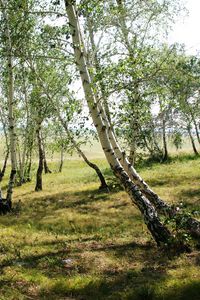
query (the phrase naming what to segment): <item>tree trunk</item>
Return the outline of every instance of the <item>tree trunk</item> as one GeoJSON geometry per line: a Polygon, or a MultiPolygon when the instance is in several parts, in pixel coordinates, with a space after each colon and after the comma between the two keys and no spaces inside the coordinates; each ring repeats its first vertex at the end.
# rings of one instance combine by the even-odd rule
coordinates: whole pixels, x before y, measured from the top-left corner
{"type": "Polygon", "coordinates": [[[44,147],[43,148],[43,156],[44,166],[44,170],[45,174],[52,173],[48,166],[46,158],[46,155],[44,147]]]}
{"type": "Polygon", "coordinates": [[[166,129],[166,122],[165,117],[164,115],[162,123],[163,125],[163,161],[166,161],[168,158],[168,153],[167,144],[166,129]]]}
{"type": "Polygon", "coordinates": [[[30,182],[31,180],[31,173],[32,159],[33,145],[34,143],[35,129],[30,126],[29,131],[27,142],[26,160],[25,165],[24,178],[26,182],[30,182]]]}
{"type": "Polygon", "coordinates": [[[101,183],[101,184],[99,188],[101,190],[109,190],[108,186],[102,173],[97,165],[89,161],[85,155],[81,150],[80,148],[78,149],[77,150],[88,166],[95,170],[96,173],[101,183]]]}
{"type": "Polygon", "coordinates": [[[18,167],[16,177],[16,184],[19,186],[21,186],[23,182],[23,174],[22,161],[21,159],[20,146],[18,141],[17,146],[18,162],[18,167]]]}
{"type": "Polygon", "coordinates": [[[129,157],[129,161],[131,165],[134,165],[136,157],[136,149],[135,144],[133,141],[130,147],[129,157]]]}
{"type": "Polygon", "coordinates": [[[45,174],[52,173],[48,166],[47,159],[46,158],[46,154],[45,143],[44,138],[41,134],[42,141],[43,155],[44,168],[44,172],[45,174]]]}
{"type": "Polygon", "coordinates": [[[26,182],[30,182],[31,180],[31,174],[32,158],[32,146],[29,150],[29,152],[27,154],[25,168],[24,177],[26,182]]]}
{"type": "Polygon", "coordinates": [[[186,96],[185,103],[187,106],[187,108],[190,113],[191,117],[191,121],[193,122],[195,129],[196,136],[199,144],[200,142],[200,137],[197,123],[196,121],[194,112],[191,106],[188,102],[188,100],[186,96]]]}
{"type": "Polygon", "coordinates": [[[196,118],[193,118],[193,122],[195,127],[196,136],[199,144],[200,144],[200,137],[197,123],[195,119],[196,118]]]}
{"type": "Polygon", "coordinates": [[[6,169],[7,165],[7,163],[9,156],[9,148],[6,153],[5,160],[4,158],[4,163],[2,169],[1,171],[0,169],[0,182],[1,182],[5,174],[6,169]]]}
{"type": "Polygon", "coordinates": [[[60,158],[59,173],[61,173],[62,172],[64,160],[64,148],[62,143],[60,153],[60,158]]]}
{"type": "Polygon", "coordinates": [[[41,191],[42,189],[42,176],[44,160],[43,155],[42,143],[41,134],[41,123],[39,123],[36,131],[36,135],[38,144],[38,153],[39,159],[37,172],[36,177],[36,182],[35,191],[41,191]]]}
{"type": "Polygon", "coordinates": [[[157,215],[156,211],[149,201],[141,193],[133,182],[132,182],[120,163],[116,156],[115,151],[110,142],[106,126],[103,120],[102,116],[102,112],[98,109],[98,105],[97,103],[91,87],[92,83],[90,77],[87,66],[87,63],[84,54],[84,48],[79,27],[78,19],[75,8],[70,1],[65,0],[67,14],[68,16],[74,48],[74,52],[76,64],[79,69],[86,100],[88,104],[93,121],[98,133],[100,141],[106,157],[109,163],[115,174],[120,180],[125,189],[129,194],[131,199],[137,206],[141,212],[144,218],[144,220],[148,228],[157,244],[164,243],[168,243],[171,236],[169,232],[166,228],[160,221],[157,215]]]}
{"type": "Polygon", "coordinates": [[[155,132],[155,128],[153,123],[151,126],[152,130],[152,135],[153,143],[154,147],[158,154],[162,155],[162,150],[159,146],[155,132]]]}
{"type": "Polygon", "coordinates": [[[83,159],[88,166],[95,170],[96,173],[99,179],[101,184],[99,188],[100,190],[104,189],[105,190],[109,190],[108,186],[102,173],[98,166],[90,161],[88,159],[81,149],[80,148],[71,134],[66,123],[61,117],[59,114],[59,118],[68,136],[77,152],[83,159]]]}
{"type": "Polygon", "coordinates": [[[187,129],[191,142],[193,150],[195,155],[199,155],[199,154],[196,147],[194,139],[191,132],[191,127],[190,123],[187,127],[187,129]]]}

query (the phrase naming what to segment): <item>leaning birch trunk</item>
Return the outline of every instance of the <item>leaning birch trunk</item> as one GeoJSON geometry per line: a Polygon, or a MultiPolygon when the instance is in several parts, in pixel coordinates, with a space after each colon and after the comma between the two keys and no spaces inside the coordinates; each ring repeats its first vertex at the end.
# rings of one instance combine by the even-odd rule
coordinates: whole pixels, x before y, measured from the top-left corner
{"type": "MultiPolygon", "coordinates": [[[[105,96],[104,90],[100,84],[100,90],[102,98],[104,102],[102,106],[99,96],[97,99],[98,107],[102,114],[103,119],[105,123],[109,138],[110,141],[117,157],[126,172],[127,172],[131,179],[140,189],[148,199],[159,211],[165,215],[169,215],[169,217],[174,217],[175,215],[177,219],[177,223],[181,223],[183,228],[196,238],[200,238],[200,222],[195,219],[191,217],[186,217],[181,215],[181,212],[178,213],[176,209],[175,209],[169,205],[158,196],[138,174],[130,162],[126,155],[126,153],[121,150],[117,142],[113,127],[111,123],[109,110],[105,96]]],[[[88,27],[90,36],[90,40],[92,48],[94,52],[93,58],[95,67],[98,72],[100,67],[97,54],[95,45],[94,40],[92,21],[89,17],[88,19],[88,27]]],[[[125,43],[130,56],[130,58],[133,54],[133,50],[128,42],[127,35],[126,24],[124,21],[122,25],[123,29],[122,32],[123,32],[125,43]]],[[[157,143],[155,136],[154,129],[153,130],[153,135],[155,148],[157,149],[158,153],[163,154],[157,143]]],[[[118,4],[122,3],[117,0],[118,4]]],[[[84,55],[87,57],[89,55],[84,55]]],[[[83,39],[82,42],[83,45],[83,39]]]]}
{"type": "Polygon", "coordinates": [[[92,84],[88,70],[87,65],[86,59],[84,55],[84,50],[79,26],[78,19],[75,8],[71,1],[65,0],[66,9],[68,17],[71,30],[72,39],[74,50],[75,61],[79,71],[85,95],[86,100],[95,126],[97,130],[100,141],[106,157],[114,173],[120,180],[120,181],[129,195],[133,203],[138,207],[142,214],[145,222],[155,241],[159,244],[164,243],[168,243],[171,238],[171,235],[167,228],[160,222],[159,218],[155,209],[146,197],[142,195],[142,194],[134,183],[133,183],[128,175],[123,168],[116,155],[115,150],[117,150],[113,148],[108,136],[107,129],[102,117],[102,113],[99,109],[94,95],[91,86],[92,84]]]}
{"type": "Polygon", "coordinates": [[[12,201],[12,196],[16,173],[17,171],[16,145],[16,140],[15,125],[13,107],[14,109],[14,80],[13,67],[14,69],[13,60],[13,54],[11,36],[9,26],[9,22],[5,7],[6,7],[6,2],[5,4],[4,0],[0,0],[0,3],[3,9],[2,10],[3,17],[5,21],[5,31],[6,45],[7,59],[8,81],[8,108],[9,124],[9,128],[10,150],[11,166],[11,170],[7,191],[7,195],[6,199],[9,206],[11,209],[12,201]]]}

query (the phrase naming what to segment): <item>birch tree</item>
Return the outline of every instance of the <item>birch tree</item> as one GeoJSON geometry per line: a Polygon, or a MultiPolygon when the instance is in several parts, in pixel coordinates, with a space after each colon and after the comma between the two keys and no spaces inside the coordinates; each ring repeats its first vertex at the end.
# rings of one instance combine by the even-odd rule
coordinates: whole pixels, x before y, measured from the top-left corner
{"type": "MultiPolygon", "coordinates": [[[[131,165],[126,157],[125,153],[122,152],[116,140],[112,128],[109,124],[106,114],[101,102],[97,101],[90,74],[86,57],[85,56],[86,51],[85,50],[76,8],[74,2],[65,0],[66,10],[71,30],[71,34],[74,51],[75,62],[79,71],[86,100],[95,126],[97,130],[100,141],[106,157],[114,173],[119,179],[133,202],[140,210],[144,218],[146,224],[157,244],[165,243],[169,243],[172,237],[169,231],[162,223],[159,218],[155,207],[165,211],[172,212],[172,208],[168,205],[153,192],[137,173],[131,165]]],[[[191,228],[193,226],[192,231],[199,235],[199,222],[193,219],[187,227],[191,228]]]]}
{"type": "Polygon", "coordinates": [[[2,8],[2,23],[3,31],[5,36],[4,41],[4,51],[6,59],[6,68],[8,73],[7,88],[7,103],[8,109],[9,131],[9,140],[10,148],[11,166],[11,170],[10,177],[8,185],[7,194],[6,200],[10,207],[11,208],[13,188],[15,180],[17,169],[16,146],[16,135],[15,130],[14,111],[13,113],[14,107],[14,70],[13,43],[12,39],[11,20],[11,16],[7,12],[9,11],[5,8],[8,6],[8,1],[0,0],[0,4],[2,8]]]}

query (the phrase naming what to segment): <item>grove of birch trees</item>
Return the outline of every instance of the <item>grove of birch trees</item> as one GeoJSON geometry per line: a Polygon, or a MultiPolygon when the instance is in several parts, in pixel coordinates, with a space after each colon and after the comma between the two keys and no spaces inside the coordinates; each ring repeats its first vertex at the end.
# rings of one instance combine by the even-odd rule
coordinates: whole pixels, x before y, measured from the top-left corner
{"type": "Polygon", "coordinates": [[[128,194],[133,205],[137,207],[152,237],[159,246],[185,247],[171,231],[166,220],[173,220],[182,230],[197,240],[200,236],[200,222],[190,214],[184,214],[179,207],[172,206],[159,196],[137,172],[137,161],[145,157],[163,163],[169,159],[169,142],[174,144],[177,149],[181,149],[186,137],[195,156],[199,155],[200,132],[200,60],[198,56],[187,54],[183,45],[176,44],[170,45],[167,41],[167,36],[178,16],[184,13],[183,3],[178,0],[105,0],[0,0],[0,56],[1,62],[0,132],[4,147],[4,159],[1,163],[0,174],[1,182],[7,169],[10,173],[6,193],[0,195],[0,205],[1,213],[6,213],[12,210],[12,202],[15,197],[15,186],[22,185],[35,180],[35,192],[43,189],[42,181],[43,173],[53,173],[48,164],[48,151],[59,152],[59,164],[56,172],[62,172],[65,153],[77,153],[96,173],[100,182],[100,188],[108,193],[109,187],[99,167],[87,157],[82,148],[89,140],[97,139],[100,144],[114,175],[128,194]],[[37,163],[37,171],[33,169],[37,163]]]}

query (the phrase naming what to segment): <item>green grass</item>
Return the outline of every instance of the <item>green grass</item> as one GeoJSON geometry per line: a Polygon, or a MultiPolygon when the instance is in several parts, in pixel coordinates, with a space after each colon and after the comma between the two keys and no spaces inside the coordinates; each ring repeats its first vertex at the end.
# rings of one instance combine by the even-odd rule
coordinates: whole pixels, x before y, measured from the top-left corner
{"type": "MultiPolygon", "coordinates": [[[[189,299],[198,300],[200,296],[200,256],[198,250],[177,256],[172,256],[157,249],[148,232],[137,209],[132,206],[126,193],[120,189],[112,177],[107,164],[104,160],[99,158],[95,160],[112,183],[112,188],[109,194],[98,191],[99,184],[95,174],[80,160],[66,160],[62,174],[54,173],[45,175],[43,184],[45,189],[41,192],[34,192],[34,181],[21,187],[16,187],[14,193],[14,201],[22,200],[21,212],[0,217],[0,300],[35,299],[52,299],[117,300],[164,299],[183,300],[189,299]]],[[[200,176],[200,158],[192,159],[192,156],[173,159],[165,164],[153,164],[140,166],[140,173],[159,195],[171,203],[183,203],[188,210],[199,210],[200,190],[199,186],[200,176]]],[[[52,170],[56,169],[56,163],[52,162],[50,166],[52,170]]],[[[7,176],[2,184],[5,188],[7,180],[7,176]]]]}

